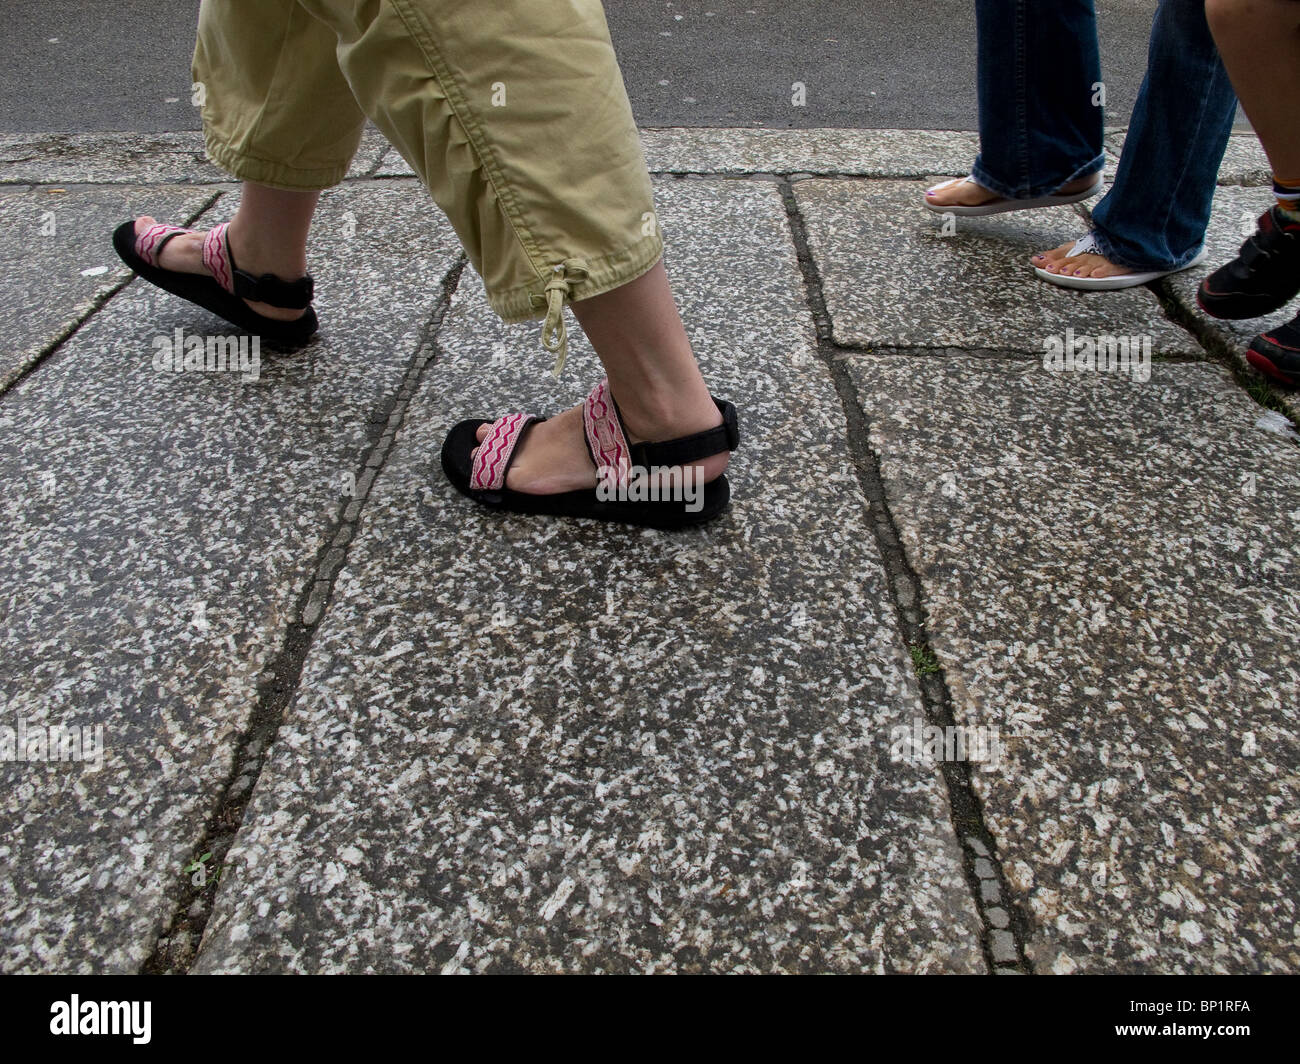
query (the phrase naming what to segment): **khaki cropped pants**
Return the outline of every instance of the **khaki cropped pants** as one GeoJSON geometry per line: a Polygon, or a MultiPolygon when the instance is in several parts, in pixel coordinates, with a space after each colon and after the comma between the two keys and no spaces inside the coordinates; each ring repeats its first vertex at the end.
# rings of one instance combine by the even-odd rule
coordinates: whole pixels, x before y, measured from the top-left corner
{"type": "Polygon", "coordinates": [[[343,181],[368,116],[416,171],[455,229],[484,284],[492,307],[507,322],[546,316],[542,342],[564,359],[563,303],[617,288],[649,270],[663,253],[647,169],[599,0],[202,0],[193,77],[202,86],[206,148],[213,161],[240,179],[286,189],[322,189],[343,181]]]}

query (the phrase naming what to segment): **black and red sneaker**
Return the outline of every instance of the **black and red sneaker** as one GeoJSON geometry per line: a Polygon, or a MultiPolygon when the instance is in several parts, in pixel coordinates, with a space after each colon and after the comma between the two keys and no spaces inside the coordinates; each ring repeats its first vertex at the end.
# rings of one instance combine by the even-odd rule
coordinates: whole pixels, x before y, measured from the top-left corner
{"type": "Polygon", "coordinates": [[[1209,276],[1201,285],[1197,294],[1198,303],[1206,313],[1216,318],[1237,320],[1263,316],[1284,307],[1300,290],[1300,223],[1287,218],[1275,205],[1259,219],[1257,231],[1242,246],[1238,257],[1209,276]]]}
{"type": "Polygon", "coordinates": [[[1291,321],[1259,336],[1253,340],[1246,354],[1248,361],[1263,374],[1272,379],[1292,387],[1300,387],[1300,314],[1291,321]]]}

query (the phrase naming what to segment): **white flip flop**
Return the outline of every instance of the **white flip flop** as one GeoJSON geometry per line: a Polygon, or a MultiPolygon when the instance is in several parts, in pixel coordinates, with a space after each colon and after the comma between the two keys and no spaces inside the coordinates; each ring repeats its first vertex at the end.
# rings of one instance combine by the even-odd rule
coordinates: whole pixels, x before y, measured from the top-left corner
{"type": "MultiPolygon", "coordinates": [[[[923,198],[924,206],[935,213],[965,217],[986,216],[1033,209],[1074,204],[1096,196],[1104,189],[1104,175],[1098,171],[1094,184],[1081,192],[1066,194],[1058,194],[1026,199],[999,198],[978,206],[936,205],[923,198]]],[[[976,183],[972,176],[948,180],[930,188],[926,192],[935,192],[965,183],[976,183]]]]}
{"type": "MultiPolygon", "coordinates": [[[[1208,258],[1208,250],[1203,247],[1196,257],[1186,265],[1173,270],[1132,273],[1109,277],[1081,277],[1057,274],[1038,267],[1034,267],[1036,275],[1043,280],[1062,287],[1086,291],[1115,291],[1141,286],[1202,264],[1208,258]]],[[[1089,232],[1086,236],[1075,242],[1067,257],[1085,254],[1103,254],[1093,233],[1089,232]]]]}

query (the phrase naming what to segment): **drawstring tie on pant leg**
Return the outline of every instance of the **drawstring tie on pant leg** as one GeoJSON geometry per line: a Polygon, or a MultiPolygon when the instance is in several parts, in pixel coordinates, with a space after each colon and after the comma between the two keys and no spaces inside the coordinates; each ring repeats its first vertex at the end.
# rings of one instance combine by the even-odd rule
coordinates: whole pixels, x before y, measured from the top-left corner
{"type": "Polygon", "coordinates": [[[557,357],[551,375],[557,379],[562,372],[567,356],[567,331],[564,316],[564,301],[571,293],[571,285],[586,280],[588,276],[588,268],[582,260],[570,258],[552,267],[552,275],[545,287],[545,296],[547,308],[542,330],[542,345],[557,357]]]}

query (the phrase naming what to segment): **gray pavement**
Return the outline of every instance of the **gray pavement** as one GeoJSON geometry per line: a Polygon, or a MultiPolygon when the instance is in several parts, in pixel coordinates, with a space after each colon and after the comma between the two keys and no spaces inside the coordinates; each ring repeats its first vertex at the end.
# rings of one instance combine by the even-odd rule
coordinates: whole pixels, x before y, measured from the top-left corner
{"type": "MultiPolygon", "coordinates": [[[[1201,319],[1189,301],[1196,274],[1118,297],[1063,294],[1025,278],[1027,251],[1081,233],[1086,215],[1068,210],[962,224],[951,235],[917,203],[925,174],[960,172],[970,156],[967,133],[649,130],[646,140],[680,303],[711,383],[742,410],[732,510],[708,528],[678,535],[490,516],[455,495],[436,463],[441,434],[458,418],[519,408],[551,413],[586,392],[597,365],[581,340],[557,385],[532,327],[496,323],[444,222],[384,144],[370,140],[350,179],[324,197],[311,248],[323,331],[297,355],[262,354],[257,374],[166,372],[153,363],[162,339],[222,331],[207,315],[115,268],[107,236],[123,214],[143,210],[206,223],[229,216],[238,190],[202,164],[196,135],[0,137],[1,314],[0,474],[8,549],[0,562],[2,726],[102,726],[102,762],[0,763],[0,968],[6,971],[748,971],[1293,972],[1300,968],[1294,843],[1297,794],[1296,552],[1300,449],[1260,419],[1295,400],[1264,387],[1239,361],[1242,336],[1201,319]],[[1043,351],[1062,335],[1137,337],[1124,373],[1045,367],[1043,351]]],[[[1210,244],[1218,255],[1267,202],[1257,145],[1241,137],[1225,163],[1210,244]]]]}

